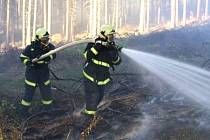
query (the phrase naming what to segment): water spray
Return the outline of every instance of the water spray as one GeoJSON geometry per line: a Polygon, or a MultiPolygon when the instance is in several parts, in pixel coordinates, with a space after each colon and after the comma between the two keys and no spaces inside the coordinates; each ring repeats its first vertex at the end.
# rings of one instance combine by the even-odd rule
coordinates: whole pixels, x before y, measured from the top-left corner
{"type": "Polygon", "coordinates": [[[149,71],[153,73],[168,84],[177,90],[184,95],[185,95],[200,104],[208,108],[210,107],[210,72],[205,70],[198,67],[187,64],[167,58],[160,56],[152,54],[134,50],[130,49],[125,49],[125,47],[122,51],[122,52],[141,66],[145,68],[149,71]]]}

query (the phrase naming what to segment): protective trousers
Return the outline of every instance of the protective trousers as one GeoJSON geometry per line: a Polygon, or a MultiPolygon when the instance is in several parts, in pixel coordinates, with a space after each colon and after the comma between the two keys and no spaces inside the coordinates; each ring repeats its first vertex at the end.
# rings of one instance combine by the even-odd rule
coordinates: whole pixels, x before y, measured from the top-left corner
{"type": "Polygon", "coordinates": [[[95,83],[89,80],[88,81],[85,77],[84,82],[85,97],[86,103],[86,107],[85,114],[94,115],[96,112],[98,104],[100,103],[103,98],[104,94],[105,85],[98,85],[95,83]]]}
{"type": "Polygon", "coordinates": [[[26,69],[25,78],[25,93],[23,98],[21,102],[21,105],[26,106],[30,106],[35,92],[36,87],[39,87],[41,95],[42,95],[42,103],[45,105],[49,105],[51,104],[53,100],[52,99],[51,90],[51,86],[49,78],[49,69],[46,67],[38,69],[28,68],[26,69]]]}

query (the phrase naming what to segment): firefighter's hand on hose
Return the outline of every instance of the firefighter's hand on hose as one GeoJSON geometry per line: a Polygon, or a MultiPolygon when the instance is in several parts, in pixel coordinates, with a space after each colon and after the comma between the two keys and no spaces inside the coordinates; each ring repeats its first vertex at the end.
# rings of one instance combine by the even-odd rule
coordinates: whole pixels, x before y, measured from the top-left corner
{"type": "Polygon", "coordinates": [[[32,62],[33,64],[37,64],[36,63],[41,56],[41,54],[40,54],[36,56],[37,57],[33,59],[32,62]]]}
{"type": "Polygon", "coordinates": [[[38,58],[34,58],[32,61],[32,64],[36,64],[38,60],[38,58]]]}

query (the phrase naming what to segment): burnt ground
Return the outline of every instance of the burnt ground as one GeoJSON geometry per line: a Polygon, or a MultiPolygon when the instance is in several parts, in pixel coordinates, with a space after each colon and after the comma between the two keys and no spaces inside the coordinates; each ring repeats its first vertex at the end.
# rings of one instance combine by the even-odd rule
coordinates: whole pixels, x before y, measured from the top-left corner
{"type": "MultiPolygon", "coordinates": [[[[122,64],[112,73],[113,81],[107,89],[105,97],[99,108],[98,113],[103,119],[96,126],[96,127],[87,139],[108,140],[116,139],[117,140],[206,140],[210,139],[210,114],[208,110],[190,100],[169,86],[152,74],[143,68],[139,67],[122,53],[122,64]]],[[[16,140],[20,139],[29,140],[63,140],[78,139],[76,136],[81,124],[80,123],[83,118],[77,114],[84,107],[84,95],[81,76],[82,65],[83,61],[81,53],[85,46],[77,46],[58,53],[58,59],[50,65],[52,70],[61,80],[57,80],[52,75],[53,95],[56,101],[56,105],[52,110],[44,111],[41,106],[39,92],[36,93],[31,111],[34,114],[28,119],[21,121],[18,115],[18,102],[24,91],[23,78],[24,80],[24,68],[18,59],[19,50],[11,50],[0,57],[0,92],[1,96],[0,105],[0,136],[7,140],[16,140]]],[[[195,27],[188,27],[183,29],[153,33],[145,36],[131,36],[127,39],[121,39],[119,43],[123,43],[132,48],[161,55],[208,69],[210,53],[210,25],[195,27]]]]}

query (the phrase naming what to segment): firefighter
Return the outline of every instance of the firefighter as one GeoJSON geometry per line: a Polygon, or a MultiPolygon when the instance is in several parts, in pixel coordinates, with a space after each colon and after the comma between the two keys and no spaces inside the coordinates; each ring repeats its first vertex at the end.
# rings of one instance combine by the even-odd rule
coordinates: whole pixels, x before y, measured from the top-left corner
{"type": "Polygon", "coordinates": [[[42,100],[41,101],[45,109],[52,105],[53,101],[51,93],[51,83],[49,77],[49,70],[48,65],[50,61],[56,58],[56,54],[53,54],[47,57],[36,62],[32,61],[33,60],[37,59],[42,55],[54,49],[55,47],[53,44],[49,43],[49,34],[45,28],[38,28],[35,33],[36,34],[35,41],[32,41],[30,45],[27,46],[21,54],[20,57],[21,61],[26,65],[25,78],[25,93],[21,101],[20,115],[24,118],[26,118],[30,116],[29,109],[30,108],[32,99],[35,92],[36,87],[39,87],[40,92],[42,96],[42,100]]]}
{"type": "MultiPolygon", "coordinates": [[[[84,113],[87,119],[84,120],[86,120],[86,124],[90,123],[90,121],[97,118],[96,116],[96,112],[98,104],[100,103],[103,98],[104,94],[104,90],[106,86],[111,80],[109,69],[115,65],[116,65],[120,64],[121,60],[121,59],[118,53],[119,50],[117,48],[114,41],[114,37],[115,31],[111,25],[103,25],[101,29],[101,31],[98,37],[96,38],[94,43],[88,43],[86,48],[84,52],[84,56],[86,60],[83,70],[85,95],[86,107],[86,108],[83,113],[84,113]]],[[[85,135],[84,129],[81,133],[81,135],[85,135]]]]}

